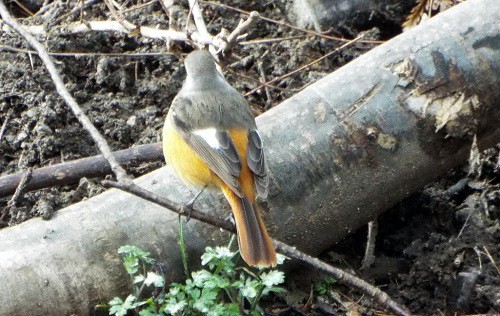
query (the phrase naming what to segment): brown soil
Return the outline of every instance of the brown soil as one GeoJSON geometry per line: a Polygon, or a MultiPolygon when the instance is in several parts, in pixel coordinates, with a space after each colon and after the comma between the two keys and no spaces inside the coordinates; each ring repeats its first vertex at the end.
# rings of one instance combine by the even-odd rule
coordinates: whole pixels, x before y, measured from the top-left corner
{"type": "MultiPolygon", "coordinates": [[[[340,265],[347,263],[359,273],[385,290],[397,300],[418,314],[434,314],[452,312],[479,313],[500,313],[500,274],[494,264],[500,254],[500,171],[495,167],[499,149],[492,149],[482,156],[481,165],[471,177],[463,170],[455,170],[439,181],[428,186],[395,206],[380,218],[376,252],[377,260],[372,268],[362,271],[357,270],[363,251],[365,231],[360,231],[324,255],[324,259],[340,265]],[[476,271],[480,271],[477,283],[470,291],[459,292],[465,281],[476,271]]],[[[168,53],[164,42],[114,33],[93,32],[74,35],[53,34],[43,41],[51,52],[84,52],[93,54],[82,56],[54,56],[70,91],[114,150],[159,141],[162,124],[170,103],[181,86],[185,75],[181,59],[194,48],[184,43],[174,43],[168,53]],[[159,56],[114,56],[104,55],[111,53],[125,54],[159,52],[159,56]]],[[[57,94],[52,82],[39,58],[33,55],[3,51],[0,47],[0,126],[7,120],[5,131],[0,141],[0,176],[97,154],[98,149],[57,94]]],[[[258,86],[260,81],[267,81],[292,71],[335,49],[340,42],[311,36],[296,39],[237,46],[222,62],[228,81],[244,94],[258,86]]],[[[24,193],[0,224],[0,228],[16,224],[36,216],[50,217],[50,213],[103,191],[98,179],[82,179],[79,184],[24,193]]],[[[369,44],[356,44],[307,69],[278,82],[266,92],[264,88],[247,96],[257,115],[374,47],[369,44]]],[[[401,14],[385,20],[381,13],[369,24],[359,23],[336,30],[336,35],[351,35],[366,30],[368,39],[379,40],[395,35],[402,30],[394,21],[403,21],[405,10],[390,9],[401,14]]],[[[231,31],[244,16],[229,9],[205,4],[203,8],[210,32],[216,34],[223,27],[231,31]]],[[[332,293],[314,296],[311,314],[345,313],[347,308],[338,302],[359,297],[333,284],[332,289],[346,295],[339,300],[332,293]]],[[[167,30],[169,22],[158,2],[127,14],[127,19],[139,25],[154,25],[167,30]]],[[[302,36],[303,32],[260,20],[249,32],[248,40],[302,36]]],[[[283,2],[247,1],[244,5],[232,0],[234,6],[248,11],[257,10],[264,16],[278,20],[286,20],[283,2]]],[[[302,294],[303,289],[294,287],[290,277],[288,303],[285,314],[304,313],[303,305],[310,293],[302,294]]],[[[83,19],[108,19],[106,6],[100,2],[84,10],[83,19]]],[[[1,32],[0,45],[29,49],[19,35],[1,32]]],[[[159,161],[128,170],[136,176],[155,170],[163,164],[159,161]]],[[[27,18],[23,23],[38,24],[45,22],[42,17],[27,18]]],[[[182,22],[187,12],[185,7],[178,7],[176,14],[182,22]]],[[[0,200],[0,214],[6,206],[9,198],[0,200]]],[[[176,28],[183,31],[184,25],[174,22],[176,28]]]]}

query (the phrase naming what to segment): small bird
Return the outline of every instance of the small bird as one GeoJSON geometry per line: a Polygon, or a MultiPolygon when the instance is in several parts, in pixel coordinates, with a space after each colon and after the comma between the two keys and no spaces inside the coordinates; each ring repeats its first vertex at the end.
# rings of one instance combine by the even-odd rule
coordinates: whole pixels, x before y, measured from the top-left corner
{"type": "Polygon", "coordinates": [[[191,53],[184,59],[187,77],[181,89],[173,101],[167,115],[163,130],[163,151],[167,164],[171,165],[177,174],[188,185],[200,188],[211,187],[220,188],[230,204],[235,219],[241,256],[250,266],[271,267],[276,265],[276,253],[260,214],[255,203],[256,195],[266,198],[269,182],[262,141],[257,130],[256,124],[248,103],[217,71],[215,61],[208,51],[199,50],[191,53]]]}

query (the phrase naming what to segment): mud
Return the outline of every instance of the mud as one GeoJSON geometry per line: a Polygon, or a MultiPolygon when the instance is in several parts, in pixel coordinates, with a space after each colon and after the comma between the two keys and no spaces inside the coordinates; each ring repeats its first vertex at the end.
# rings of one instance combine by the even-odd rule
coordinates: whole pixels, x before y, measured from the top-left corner
{"type": "MultiPolygon", "coordinates": [[[[470,177],[464,169],[451,171],[445,178],[428,186],[395,206],[380,218],[374,266],[364,271],[359,270],[366,232],[361,230],[323,256],[326,261],[352,269],[377,285],[418,314],[461,313],[500,313],[500,275],[496,265],[500,251],[500,172],[495,165],[499,149],[491,149],[480,158],[480,164],[470,177]],[[477,278],[468,293],[456,292],[475,275],[477,278]]],[[[181,59],[194,48],[185,43],[173,43],[169,52],[164,42],[110,32],[95,32],[72,35],[54,33],[42,41],[51,52],[90,54],[74,56],[54,56],[69,90],[114,150],[159,141],[163,122],[170,103],[182,84],[185,74],[181,59]],[[163,53],[158,56],[140,56],[152,52],[163,53]]],[[[36,55],[9,51],[0,48],[0,125],[6,124],[0,140],[0,176],[97,154],[98,150],[68,108],[59,97],[42,63],[36,55]]],[[[330,52],[339,46],[339,42],[311,36],[285,26],[260,21],[250,29],[247,44],[238,46],[221,61],[228,82],[243,93],[253,90],[263,82],[288,73],[330,52]],[[298,37],[270,42],[250,42],[259,39],[298,37]]],[[[0,228],[16,224],[36,216],[47,219],[57,210],[102,192],[99,179],[81,179],[81,183],[23,194],[0,222],[0,228]]],[[[261,113],[370,49],[372,44],[356,44],[308,68],[247,96],[256,115],[261,113]]],[[[277,298],[268,311],[285,302],[285,314],[309,312],[313,314],[346,313],[349,308],[339,303],[360,298],[357,294],[333,284],[333,288],[346,296],[334,300],[331,295],[314,294],[312,304],[305,304],[310,293],[292,285],[294,278],[290,277],[288,298],[277,298]]],[[[218,33],[222,27],[232,31],[244,15],[226,8],[202,4],[209,32],[218,33]]],[[[159,2],[125,14],[128,20],[138,25],[147,25],[167,29],[170,24],[159,2]]],[[[284,21],[286,8],[283,2],[224,2],[247,11],[258,10],[263,16],[284,21]]],[[[106,5],[99,3],[83,10],[83,15],[64,19],[62,24],[77,20],[108,19],[106,5]]],[[[29,49],[25,42],[13,33],[0,32],[0,45],[29,49]]],[[[397,33],[400,29],[387,30],[387,23],[381,19],[379,27],[371,25],[365,39],[380,40],[382,34],[397,33]]],[[[186,6],[175,6],[173,26],[183,31],[186,6]]],[[[163,162],[159,161],[128,170],[135,177],[162,166],[163,162]]],[[[37,25],[44,23],[43,16],[24,19],[24,23],[37,25]]],[[[0,200],[0,214],[6,208],[9,197],[0,200]]],[[[321,277],[309,275],[311,282],[320,282],[321,277]]],[[[341,30],[343,34],[357,34],[357,30],[341,30]]],[[[371,313],[375,311],[360,307],[362,312],[371,313]]],[[[392,16],[391,21],[404,19],[392,16]]],[[[358,304],[366,303],[365,297],[358,304]]]]}

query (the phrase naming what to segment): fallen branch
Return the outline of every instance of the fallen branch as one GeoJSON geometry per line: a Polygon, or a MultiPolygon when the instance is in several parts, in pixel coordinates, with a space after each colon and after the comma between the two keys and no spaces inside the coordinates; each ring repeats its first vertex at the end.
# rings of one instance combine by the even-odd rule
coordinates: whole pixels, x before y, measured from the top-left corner
{"type": "MultiPolygon", "coordinates": [[[[76,183],[83,177],[88,178],[103,177],[111,173],[112,171],[108,162],[102,155],[97,155],[76,160],[34,169],[32,173],[31,180],[25,185],[24,192],[26,192],[51,187],[71,184],[76,183]]],[[[119,164],[127,168],[137,166],[143,163],[159,161],[163,161],[163,155],[161,147],[161,143],[141,145],[112,153],[119,164]]],[[[0,177],[0,198],[13,194],[23,178],[24,173],[17,173],[0,177]]]]}
{"type": "MultiPolygon", "coordinates": [[[[379,303],[383,305],[389,310],[399,315],[410,315],[406,310],[388,297],[385,293],[363,281],[339,269],[331,267],[324,263],[299,251],[294,248],[283,243],[275,240],[276,247],[284,254],[308,264],[334,276],[346,284],[354,287],[364,293],[371,296],[379,303]]],[[[51,73],[53,81],[58,85],[57,79],[63,86],[62,88],[58,86],[58,91],[63,98],[71,98],[65,102],[73,108],[80,111],[80,121],[84,127],[92,133],[93,126],[89,126],[86,122],[91,123],[73,99],[69,95],[55,69],[49,55],[45,52],[45,48],[40,44],[27,32],[20,27],[14,19],[9,21],[10,16],[4,9],[3,4],[0,0],[0,13],[6,22],[10,26],[21,34],[32,46],[36,48],[42,58],[48,69],[53,67],[55,74],[51,73]]],[[[125,170],[118,170],[111,168],[118,178],[119,182],[104,181],[103,184],[119,188],[135,194],[141,193],[140,197],[164,206],[181,215],[187,214],[182,206],[145,190],[139,187],[128,180],[125,170]]],[[[191,217],[224,229],[234,233],[236,228],[228,223],[223,223],[206,214],[193,210],[191,213],[191,217]]],[[[105,140],[99,133],[99,137],[93,136],[96,141],[105,142],[99,146],[100,150],[109,149],[105,140]]],[[[110,161],[110,157],[114,160],[115,159],[110,151],[110,156],[103,154],[112,167],[115,162],[119,166],[118,161],[110,161]]],[[[195,15],[200,18],[201,12],[199,12],[195,15]]],[[[199,29],[203,30],[204,23],[199,29]]],[[[255,14],[251,17],[255,20],[255,14]]],[[[122,23],[117,23],[122,27],[122,23]]],[[[241,26],[240,30],[245,29],[241,26]]]]}
{"type": "MultiPolygon", "coordinates": [[[[59,93],[65,100],[75,113],[79,119],[84,128],[88,130],[97,143],[104,157],[109,163],[119,182],[104,181],[103,184],[119,188],[128,192],[133,192],[143,198],[164,206],[181,215],[185,215],[186,211],[182,206],[141,188],[130,181],[126,171],[122,169],[111,152],[105,140],[98,132],[85,115],[66,89],[59,76],[52,61],[42,45],[31,35],[18,24],[9,14],[3,4],[2,0],[0,0],[0,13],[8,25],[22,35],[38,52],[50,73],[59,93]],[[106,156],[106,151],[110,152],[106,156]]],[[[339,269],[331,267],[324,263],[299,251],[292,247],[278,241],[274,240],[276,246],[282,253],[323,271],[329,274],[346,284],[354,287],[364,293],[372,297],[379,303],[398,315],[409,315],[405,308],[401,307],[386,294],[378,289],[359,279],[339,269]]],[[[235,233],[235,227],[228,223],[224,223],[206,214],[193,210],[191,213],[191,217],[235,233]]],[[[195,21],[198,20],[197,26],[202,34],[208,34],[204,25],[200,10],[195,1],[193,4],[195,21]]],[[[259,14],[250,16],[249,23],[242,22],[237,30],[242,31],[257,19],[259,14]]],[[[122,26],[127,21],[123,21],[118,22],[119,28],[127,29],[127,33],[131,28],[122,26]]],[[[232,38],[233,46],[236,39],[237,35],[235,31],[232,38]]],[[[21,182],[23,189],[27,182],[27,177],[21,182]]],[[[115,13],[116,19],[120,17],[115,13]]],[[[112,6],[108,1],[108,7],[112,6]]]]}
{"type": "MultiPolygon", "coordinates": [[[[285,22],[272,19],[261,15],[260,19],[266,22],[286,27],[296,30],[309,35],[321,38],[343,42],[349,42],[353,40],[334,36],[325,34],[311,30],[304,29],[291,24],[285,22]]],[[[200,3],[224,8],[240,13],[247,15],[251,15],[251,12],[247,11],[225,4],[217,2],[209,1],[199,0],[200,3]]],[[[376,44],[381,44],[386,41],[370,40],[363,40],[359,43],[376,44]]]]}
{"type": "MultiPolygon", "coordinates": [[[[410,315],[407,309],[393,300],[384,292],[359,278],[340,269],[329,265],[322,261],[306,254],[289,245],[275,239],[271,239],[277,251],[286,256],[312,268],[331,276],[340,282],[365,294],[372,298],[379,304],[396,315],[410,315]]],[[[126,182],[115,182],[104,180],[103,186],[117,188],[124,191],[166,208],[182,216],[189,216],[200,221],[225,230],[232,233],[236,233],[236,228],[232,223],[215,217],[195,209],[187,210],[184,205],[172,201],[140,187],[130,181],[126,182]]]]}
{"type": "MultiPolygon", "coordinates": [[[[187,33],[170,29],[168,30],[144,26],[136,26],[129,22],[109,21],[88,21],[84,23],[80,22],[71,23],[67,25],[55,26],[50,29],[50,34],[74,34],[90,32],[116,32],[133,35],[140,35],[146,38],[155,39],[165,41],[170,41],[187,42],[192,41],[200,45],[211,45],[219,50],[228,50],[228,46],[226,41],[223,37],[213,36],[208,33],[204,34],[196,31],[188,35],[187,33]],[[128,27],[123,27],[125,22],[128,27]]],[[[47,31],[43,25],[28,25],[23,27],[30,33],[34,35],[45,36],[49,36],[49,31],[47,31]]],[[[234,43],[237,39],[237,35],[233,31],[231,43],[230,47],[234,46],[234,43]]],[[[250,18],[250,22],[245,22],[245,24],[254,23],[256,14],[250,18]]],[[[2,26],[0,21],[0,28],[2,26]]],[[[243,30],[241,27],[239,30],[243,30]]]]}
{"type": "Polygon", "coordinates": [[[282,80],[302,71],[323,60],[329,57],[334,54],[339,52],[343,49],[359,41],[364,35],[359,35],[354,39],[345,43],[334,50],[328,53],[323,56],[312,61],[292,71],[281,76],[273,78],[273,79],[253,89],[245,94],[245,96],[250,95],[264,87],[269,86],[274,83],[278,81],[282,80]]]}
{"type": "Polygon", "coordinates": [[[32,174],[32,169],[30,168],[25,172],[23,173],[19,182],[15,189],[14,195],[13,195],[0,215],[0,221],[3,221],[6,215],[10,212],[12,208],[15,208],[18,200],[21,194],[25,191],[27,183],[30,181],[32,174]]]}
{"type": "Polygon", "coordinates": [[[32,35],[17,22],[9,13],[2,0],[0,0],[0,14],[5,23],[8,25],[23,37],[38,53],[49,73],[56,87],[58,93],[68,105],[78,120],[86,129],[106,159],[110,164],[111,168],[116,175],[118,180],[127,178],[125,170],[121,167],[113,156],[112,152],[105,140],[89,119],[85,116],[83,111],[71,95],[65,86],[54,63],[48,54],[46,48],[32,35]]]}
{"type": "Polygon", "coordinates": [[[255,23],[260,20],[260,16],[258,12],[252,11],[246,20],[240,20],[239,24],[227,38],[226,42],[220,47],[218,52],[224,52],[228,51],[238,42],[239,36],[242,36],[247,29],[255,23]]]}
{"type": "MultiPolygon", "coordinates": [[[[477,133],[479,146],[489,146],[499,140],[499,111],[500,93],[497,88],[500,81],[499,55],[491,53],[496,47],[491,43],[497,30],[493,28],[495,16],[491,9],[495,0],[470,0],[375,49],[259,117],[257,123],[268,149],[269,165],[272,178],[267,206],[271,210],[264,215],[272,234],[313,254],[319,253],[382,212],[393,204],[451,168],[465,161],[470,147],[470,135],[477,133]],[[419,37],[432,31],[433,39],[419,37]],[[463,25],[464,20],[470,21],[472,25],[463,25]],[[482,19],[470,19],[471,14],[482,19]]],[[[115,190],[110,191],[56,213],[52,221],[34,220],[0,231],[0,294],[1,313],[9,315],[24,315],[36,309],[41,314],[53,314],[56,304],[62,314],[88,311],[92,304],[126,291],[123,284],[116,284],[117,279],[126,277],[115,252],[119,245],[133,244],[147,249],[169,267],[166,280],[176,280],[183,274],[180,258],[172,254],[177,252],[177,216],[143,200],[115,190]],[[84,302],[73,307],[60,302],[84,302]],[[45,302],[58,302],[47,307],[45,302]]],[[[187,201],[192,195],[173,175],[172,170],[166,168],[137,179],[137,183],[173,200],[187,201]]],[[[191,257],[199,256],[207,244],[217,244],[227,236],[207,225],[191,220],[186,226],[186,234],[190,235],[187,251],[191,257]]],[[[216,197],[203,195],[197,202],[198,208],[211,213],[224,207],[216,197]]]]}

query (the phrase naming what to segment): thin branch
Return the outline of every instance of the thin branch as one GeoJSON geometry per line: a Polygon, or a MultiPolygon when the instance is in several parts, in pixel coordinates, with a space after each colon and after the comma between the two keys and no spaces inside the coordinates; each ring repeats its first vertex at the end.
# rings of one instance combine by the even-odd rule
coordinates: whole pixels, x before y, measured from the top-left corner
{"type": "Polygon", "coordinates": [[[12,113],[12,108],[10,108],[5,116],[4,122],[3,122],[1,127],[0,128],[0,143],[2,139],[6,129],[12,113]]]}
{"type": "Polygon", "coordinates": [[[114,3],[110,0],[104,0],[104,2],[108,8],[113,18],[130,33],[136,30],[137,28],[135,25],[125,20],[121,12],[116,11],[115,6],[116,3],[114,3]]]}
{"type": "Polygon", "coordinates": [[[190,217],[219,228],[223,229],[232,233],[236,233],[236,229],[233,224],[223,219],[215,217],[194,209],[186,208],[185,206],[170,200],[155,193],[147,190],[137,185],[131,181],[125,182],[118,182],[105,180],[101,182],[104,187],[110,187],[119,189],[142,198],[146,200],[166,208],[182,216],[187,216],[190,212],[190,217]]]}
{"type": "Polygon", "coordinates": [[[374,257],[376,239],[378,231],[378,223],[376,219],[374,220],[369,222],[368,225],[367,243],[366,244],[364,257],[362,261],[362,265],[361,268],[364,269],[368,268],[373,264],[375,260],[375,255],[374,257]]]}
{"type": "Polygon", "coordinates": [[[252,45],[269,43],[280,42],[290,40],[303,39],[308,36],[306,35],[300,35],[296,36],[293,36],[277,38],[266,38],[243,41],[239,42],[239,44],[244,45],[252,45]]]}
{"type": "Polygon", "coordinates": [[[52,3],[46,3],[49,1],[45,0],[44,0],[44,4],[43,2],[42,6],[38,12],[36,12],[34,16],[39,16],[43,14],[50,9],[58,4],[58,1],[50,2],[52,3]]]}
{"type": "MultiPolygon", "coordinates": [[[[166,30],[145,26],[137,26],[122,18],[118,14],[115,9],[113,16],[117,19],[114,21],[96,21],[76,22],[61,26],[52,26],[50,33],[55,34],[73,34],[89,32],[93,31],[98,32],[106,32],[110,31],[123,33],[129,35],[140,35],[147,38],[163,40],[167,42],[174,41],[188,42],[191,41],[202,46],[209,45],[211,53],[217,58],[217,53],[221,51],[227,52],[231,48],[240,41],[242,33],[260,18],[257,12],[252,12],[248,18],[240,23],[231,34],[226,35],[224,31],[214,37],[208,32],[202,18],[197,15],[195,21],[199,30],[189,34],[171,29],[166,30]]],[[[23,26],[29,33],[42,36],[48,36],[48,32],[43,25],[30,25],[28,26],[23,26]]],[[[199,8],[193,12],[201,12],[197,3],[195,1],[194,8],[199,8]]],[[[0,20],[0,27],[3,25],[0,20]]],[[[112,4],[107,5],[112,8],[112,4]]]]}
{"type": "Polygon", "coordinates": [[[273,89],[280,91],[286,91],[286,89],[274,85],[270,85],[265,82],[264,82],[259,79],[254,78],[246,75],[241,72],[237,72],[230,67],[234,67],[234,64],[232,64],[224,68],[226,70],[225,71],[229,72],[234,75],[251,81],[255,83],[260,85],[264,85],[273,89]]]}
{"type": "MultiPolygon", "coordinates": [[[[277,250],[284,255],[297,260],[301,263],[323,272],[332,276],[344,284],[353,288],[373,298],[376,302],[380,304],[396,315],[410,315],[406,308],[400,305],[389,297],[386,293],[364,281],[340,269],[331,266],[314,257],[308,255],[300,251],[295,248],[273,238],[273,242],[277,250]]],[[[129,193],[166,208],[182,216],[186,216],[190,213],[190,217],[219,228],[223,229],[232,233],[236,233],[236,229],[234,225],[227,221],[205,213],[195,209],[188,210],[185,206],[174,202],[153,192],[141,188],[131,181],[125,182],[117,182],[104,180],[102,183],[105,187],[113,187],[129,193]]]]}
{"type": "Polygon", "coordinates": [[[486,255],[496,270],[497,273],[500,277],[500,270],[491,254],[490,253],[486,246],[483,245],[483,249],[485,250],[486,255]]]}
{"type": "MultiPolygon", "coordinates": [[[[155,57],[160,56],[173,55],[172,53],[164,52],[156,53],[152,52],[148,53],[94,53],[72,52],[48,52],[49,56],[62,57],[86,57],[84,56],[93,57],[98,57],[102,56],[111,57],[134,57],[132,58],[139,57],[155,57]]],[[[38,52],[33,50],[22,49],[10,46],[4,45],[0,45],[0,51],[5,51],[9,52],[31,54],[38,55],[38,52]]]]}
{"type": "MultiPolygon", "coordinates": [[[[261,20],[274,24],[287,27],[310,35],[322,38],[344,42],[350,42],[353,40],[333,36],[320,33],[313,31],[300,28],[285,22],[274,20],[260,15],[261,20]]],[[[221,7],[234,11],[244,14],[249,15],[252,13],[229,5],[227,5],[222,3],[209,1],[199,0],[199,2],[205,4],[214,6],[221,7]]],[[[384,41],[368,40],[364,40],[359,43],[380,44],[384,43],[384,41]]]]}
{"type": "MultiPolygon", "coordinates": [[[[25,188],[25,192],[51,187],[77,183],[82,177],[89,178],[103,177],[113,172],[105,158],[101,155],[94,156],[34,169],[32,175],[32,179],[25,188]]],[[[127,168],[138,166],[143,163],[163,161],[163,156],[161,143],[148,144],[141,145],[123,150],[112,152],[116,159],[121,165],[127,168]]],[[[0,177],[0,198],[13,194],[21,181],[24,173],[17,173],[0,177]]]]}
{"type": "Polygon", "coordinates": [[[26,39],[26,40],[38,53],[46,67],[56,87],[56,89],[59,94],[65,101],[71,109],[78,120],[89,133],[92,138],[108,161],[118,180],[127,179],[128,177],[124,169],[121,167],[113,156],[111,150],[103,137],[91,122],[71,95],[65,86],[56,67],[44,46],[36,40],[37,39],[21,26],[9,13],[2,0],[0,0],[0,14],[5,23],[26,39]]]}
{"type": "Polygon", "coordinates": [[[192,13],[193,19],[198,30],[202,35],[209,36],[210,34],[207,29],[206,25],[204,21],[202,13],[197,0],[189,0],[190,12],[192,13]]]}
{"type": "Polygon", "coordinates": [[[14,194],[9,201],[3,211],[0,217],[0,221],[2,221],[10,210],[15,207],[20,196],[24,191],[27,184],[30,181],[32,173],[32,169],[30,167],[23,175],[16,189],[14,194]]]}
{"type": "MultiPolygon", "coordinates": [[[[189,12],[192,14],[196,27],[198,31],[202,37],[211,37],[211,35],[208,31],[205,24],[202,13],[197,0],[189,0],[189,4],[190,8],[189,12]]],[[[219,42],[217,45],[213,44],[209,44],[209,51],[217,61],[219,60],[217,54],[218,48],[224,45],[224,42],[219,42]]],[[[216,35],[212,38],[220,40],[216,35]]],[[[189,24],[187,20],[186,25],[186,29],[189,24]]],[[[188,17],[189,20],[189,14],[188,17]]]]}
{"type": "Polygon", "coordinates": [[[225,52],[230,50],[238,41],[238,37],[244,33],[247,29],[258,21],[260,20],[260,16],[258,12],[254,11],[250,13],[250,14],[246,20],[241,19],[238,25],[230,34],[227,38],[226,42],[223,46],[219,48],[219,52],[225,52]]]}
{"type": "Polygon", "coordinates": [[[146,3],[136,5],[122,11],[122,13],[127,13],[149,6],[159,1],[157,0],[152,0],[146,3]]]}
{"type": "Polygon", "coordinates": [[[52,26],[53,25],[57,25],[58,24],[65,19],[69,17],[71,17],[81,12],[85,9],[101,1],[102,0],[88,0],[76,6],[69,12],[64,14],[50,22],[52,26]]]}
{"type": "MultiPolygon", "coordinates": [[[[165,13],[168,17],[168,26],[171,31],[174,27],[173,10],[174,3],[174,0],[160,0],[160,3],[165,13]]],[[[168,38],[166,42],[167,51],[171,51],[172,47],[172,41],[168,38]]]]}
{"type": "Polygon", "coordinates": [[[33,12],[28,8],[20,2],[16,0],[12,0],[13,4],[14,3],[21,9],[30,17],[34,16],[34,12],[33,12]]]}
{"type": "MultiPolygon", "coordinates": [[[[144,37],[153,39],[178,41],[187,42],[190,40],[203,45],[213,45],[218,48],[222,43],[221,39],[211,36],[203,36],[198,32],[194,32],[189,36],[185,33],[173,30],[166,30],[145,26],[141,26],[132,33],[134,34],[138,34],[144,37]]],[[[67,34],[86,33],[84,32],[98,31],[107,32],[112,31],[126,34],[130,34],[127,28],[123,27],[118,21],[88,21],[84,23],[80,22],[71,23],[67,25],[53,27],[51,33],[67,34]]],[[[32,25],[30,26],[23,26],[28,32],[35,35],[46,36],[49,34],[42,25],[32,25]]],[[[0,20],[0,27],[2,24],[0,20]]]]}
{"type": "Polygon", "coordinates": [[[355,43],[360,39],[364,36],[363,35],[359,35],[359,36],[352,40],[342,45],[331,52],[309,63],[298,68],[293,71],[283,75],[275,78],[269,81],[264,85],[264,84],[259,86],[244,94],[244,96],[247,96],[259,90],[267,85],[269,85],[286,78],[299,72],[323,60],[345,48],[355,43]]]}

